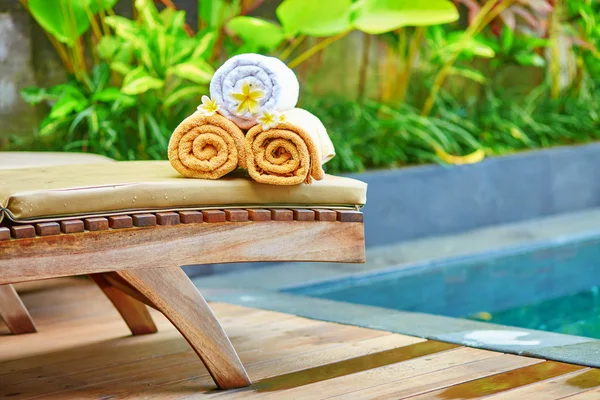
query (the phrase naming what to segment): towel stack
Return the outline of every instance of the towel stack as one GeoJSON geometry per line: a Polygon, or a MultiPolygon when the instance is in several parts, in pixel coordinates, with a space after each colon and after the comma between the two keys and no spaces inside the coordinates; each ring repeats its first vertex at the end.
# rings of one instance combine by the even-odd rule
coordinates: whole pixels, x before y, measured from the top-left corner
{"type": "Polygon", "coordinates": [[[255,54],[242,54],[229,59],[216,71],[210,84],[210,97],[203,96],[202,103],[194,114],[184,120],[175,130],[170,140],[168,155],[172,166],[185,177],[208,179],[217,179],[239,167],[247,169],[251,177],[258,182],[277,185],[293,185],[322,179],[324,175],[322,165],[335,156],[335,150],[325,128],[319,119],[308,111],[296,108],[299,92],[299,84],[294,72],[278,59],[255,54]]]}

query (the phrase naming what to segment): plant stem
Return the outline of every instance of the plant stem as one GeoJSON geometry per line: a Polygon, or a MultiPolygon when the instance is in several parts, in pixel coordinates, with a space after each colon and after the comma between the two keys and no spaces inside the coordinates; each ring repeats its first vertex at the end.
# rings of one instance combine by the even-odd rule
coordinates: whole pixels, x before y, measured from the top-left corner
{"type": "Polygon", "coordinates": [[[550,20],[549,35],[549,39],[551,53],[549,70],[550,74],[551,88],[551,98],[556,99],[559,97],[561,89],[561,79],[560,56],[559,41],[560,19],[562,0],[555,0],[554,7],[550,20]]]}
{"type": "Polygon", "coordinates": [[[292,41],[281,53],[279,57],[282,61],[285,61],[291,54],[303,41],[306,37],[305,35],[300,35],[295,38],[292,41]]]}
{"type": "Polygon", "coordinates": [[[368,68],[369,64],[369,57],[371,40],[371,36],[367,34],[363,34],[363,47],[361,65],[359,74],[359,78],[358,91],[357,96],[359,103],[362,103],[364,99],[368,68]]]}
{"type": "Polygon", "coordinates": [[[288,68],[294,68],[301,64],[313,55],[317,53],[336,41],[342,38],[352,31],[351,30],[347,30],[328,38],[316,44],[310,48],[288,63],[288,68]]]}
{"type": "Polygon", "coordinates": [[[428,97],[425,102],[420,116],[428,116],[432,109],[440,89],[451,70],[453,65],[462,52],[465,43],[473,38],[479,33],[495,18],[505,9],[511,5],[516,0],[507,0],[503,1],[496,6],[496,0],[489,0],[481,9],[467,30],[463,34],[462,38],[458,43],[457,50],[448,59],[436,76],[435,80],[428,97]]]}
{"type": "Polygon", "coordinates": [[[398,92],[397,99],[399,102],[403,102],[405,98],[412,74],[414,63],[419,51],[420,46],[426,27],[417,27],[414,33],[411,38],[407,57],[398,87],[397,94],[398,92]]]}

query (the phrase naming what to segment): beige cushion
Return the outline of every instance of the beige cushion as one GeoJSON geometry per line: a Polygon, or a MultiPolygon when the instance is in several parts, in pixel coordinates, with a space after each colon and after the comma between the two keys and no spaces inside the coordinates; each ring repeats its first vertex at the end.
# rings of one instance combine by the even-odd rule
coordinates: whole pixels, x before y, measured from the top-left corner
{"type": "Polygon", "coordinates": [[[167,161],[135,161],[131,162],[115,162],[0,170],[0,205],[7,216],[14,221],[53,219],[77,216],[104,215],[150,211],[234,207],[353,207],[363,205],[366,201],[366,184],[353,179],[327,175],[322,181],[315,182],[311,185],[279,186],[260,184],[245,176],[229,176],[216,180],[187,179],[180,176],[167,161]]]}
{"type": "Polygon", "coordinates": [[[0,152],[0,169],[9,169],[56,165],[81,164],[102,163],[115,161],[110,158],[99,155],[86,153],[31,152],[0,152]]]}

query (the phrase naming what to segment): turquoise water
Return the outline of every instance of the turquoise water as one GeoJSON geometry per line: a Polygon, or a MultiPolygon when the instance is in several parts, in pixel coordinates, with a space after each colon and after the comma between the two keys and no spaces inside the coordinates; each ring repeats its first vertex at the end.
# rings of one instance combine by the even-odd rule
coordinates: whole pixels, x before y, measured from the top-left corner
{"type": "Polygon", "coordinates": [[[574,294],[510,309],[487,315],[484,312],[470,318],[491,322],[499,324],[568,334],[589,337],[600,339],[600,287],[592,287],[594,288],[574,294]]]}
{"type": "Polygon", "coordinates": [[[505,325],[600,338],[600,235],[588,237],[464,257],[449,260],[429,261],[417,264],[392,268],[382,272],[361,274],[284,290],[287,292],[354,303],[461,318],[478,319],[505,325]]]}

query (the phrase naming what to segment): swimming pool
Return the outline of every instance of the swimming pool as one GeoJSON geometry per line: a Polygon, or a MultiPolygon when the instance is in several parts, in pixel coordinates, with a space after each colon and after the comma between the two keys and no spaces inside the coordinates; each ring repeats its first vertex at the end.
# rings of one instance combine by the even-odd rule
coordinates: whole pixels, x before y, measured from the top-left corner
{"type": "Polygon", "coordinates": [[[399,310],[421,312],[454,317],[478,319],[506,325],[591,337],[600,339],[600,236],[595,236],[562,240],[531,246],[447,260],[435,261],[397,267],[374,273],[354,275],[349,277],[285,289],[285,292],[354,303],[378,306],[399,310]]]}

